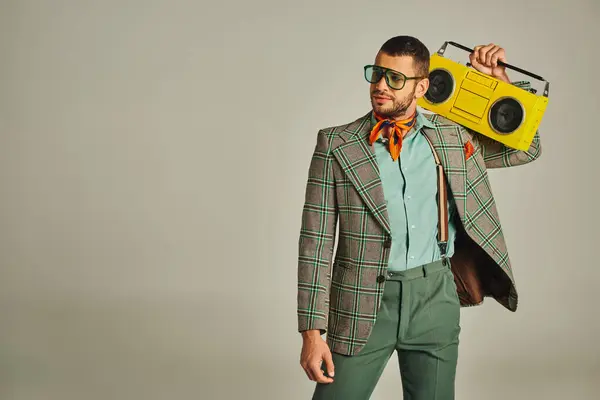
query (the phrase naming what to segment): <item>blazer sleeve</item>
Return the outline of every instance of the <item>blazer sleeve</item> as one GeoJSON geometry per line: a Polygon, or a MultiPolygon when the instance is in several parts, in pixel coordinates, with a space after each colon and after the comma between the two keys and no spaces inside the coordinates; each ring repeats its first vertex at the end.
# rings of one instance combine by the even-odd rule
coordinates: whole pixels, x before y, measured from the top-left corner
{"type": "Polygon", "coordinates": [[[297,303],[298,327],[299,332],[315,329],[319,329],[322,335],[326,332],[328,319],[331,264],[334,246],[338,214],[333,166],[334,159],[331,150],[331,142],[326,133],[322,131],[318,132],[316,144],[309,167],[302,215],[299,241],[297,303]]]}
{"type": "MultiPolygon", "coordinates": [[[[480,148],[483,158],[485,162],[486,168],[501,168],[517,166],[531,162],[537,159],[541,156],[541,144],[538,130],[535,135],[529,148],[524,151],[511,148],[486,136],[464,127],[461,128],[469,134],[467,136],[471,138],[475,146],[480,148]]],[[[526,81],[518,81],[511,84],[526,90],[530,89],[530,83],[526,81]]]]}

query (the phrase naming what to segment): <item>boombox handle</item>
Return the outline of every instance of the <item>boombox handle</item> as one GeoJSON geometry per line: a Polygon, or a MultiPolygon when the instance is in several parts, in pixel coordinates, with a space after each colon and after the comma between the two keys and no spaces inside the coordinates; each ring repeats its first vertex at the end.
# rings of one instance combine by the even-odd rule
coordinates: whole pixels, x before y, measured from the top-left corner
{"type": "MultiPolygon", "coordinates": [[[[498,61],[498,65],[514,70],[534,78],[541,81],[545,82],[545,86],[543,95],[548,98],[549,88],[549,82],[540,76],[527,71],[512,65],[505,63],[501,61],[498,61]]],[[[443,46],[439,49],[437,53],[442,57],[444,53],[448,44],[452,45],[466,51],[470,53],[474,53],[474,50],[469,48],[465,46],[452,41],[446,41],[443,46]]]]}

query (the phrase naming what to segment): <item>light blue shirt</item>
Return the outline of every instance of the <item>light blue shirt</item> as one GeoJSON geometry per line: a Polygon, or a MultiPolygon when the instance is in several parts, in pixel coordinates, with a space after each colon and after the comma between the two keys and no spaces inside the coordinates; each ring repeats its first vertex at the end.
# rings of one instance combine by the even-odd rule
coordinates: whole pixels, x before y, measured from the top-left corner
{"type": "MultiPolygon", "coordinates": [[[[434,128],[432,123],[418,111],[415,125],[404,138],[399,159],[395,162],[390,156],[388,144],[383,142],[381,137],[373,144],[382,182],[390,222],[392,237],[388,270],[405,270],[436,261],[441,259],[437,236],[438,232],[437,183],[437,172],[432,150],[422,131],[423,126],[434,128]]],[[[457,208],[448,189],[449,237],[447,251],[447,257],[453,256],[456,231],[453,220],[457,208]]],[[[377,122],[372,114],[372,127],[377,122]]]]}

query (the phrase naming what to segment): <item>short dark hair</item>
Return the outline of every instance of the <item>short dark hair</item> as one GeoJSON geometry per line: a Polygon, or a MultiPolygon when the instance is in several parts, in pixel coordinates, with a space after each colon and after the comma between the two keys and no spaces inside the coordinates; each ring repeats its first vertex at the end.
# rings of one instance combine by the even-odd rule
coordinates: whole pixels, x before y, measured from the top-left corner
{"type": "Polygon", "coordinates": [[[411,56],[413,59],[414,67],[417,75],[420,76],[427,77],[429,73],[430,53],[426,46],[418,39],[414,37],[402,35],[391,38],[384,43],[379,51],[391,56],[411,56]]]}

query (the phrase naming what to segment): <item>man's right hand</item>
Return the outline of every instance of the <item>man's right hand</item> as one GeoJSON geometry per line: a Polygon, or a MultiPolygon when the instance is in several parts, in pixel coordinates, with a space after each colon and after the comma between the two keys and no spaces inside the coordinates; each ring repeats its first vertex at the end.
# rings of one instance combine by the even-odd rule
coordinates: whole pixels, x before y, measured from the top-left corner
{"type": "Polygon", "coordinates": [[[334,366],[330,349],[325,340],[322,339],[319,330],[310,330],[302,332],[303,343],[300,363],[305,372],[310,380],[320,383],[332,383],[334,379],[324,375],[324,371],[321,369],[322,361],[324,361],[329,376],[333,377],[334,373],[334,366]]]}

